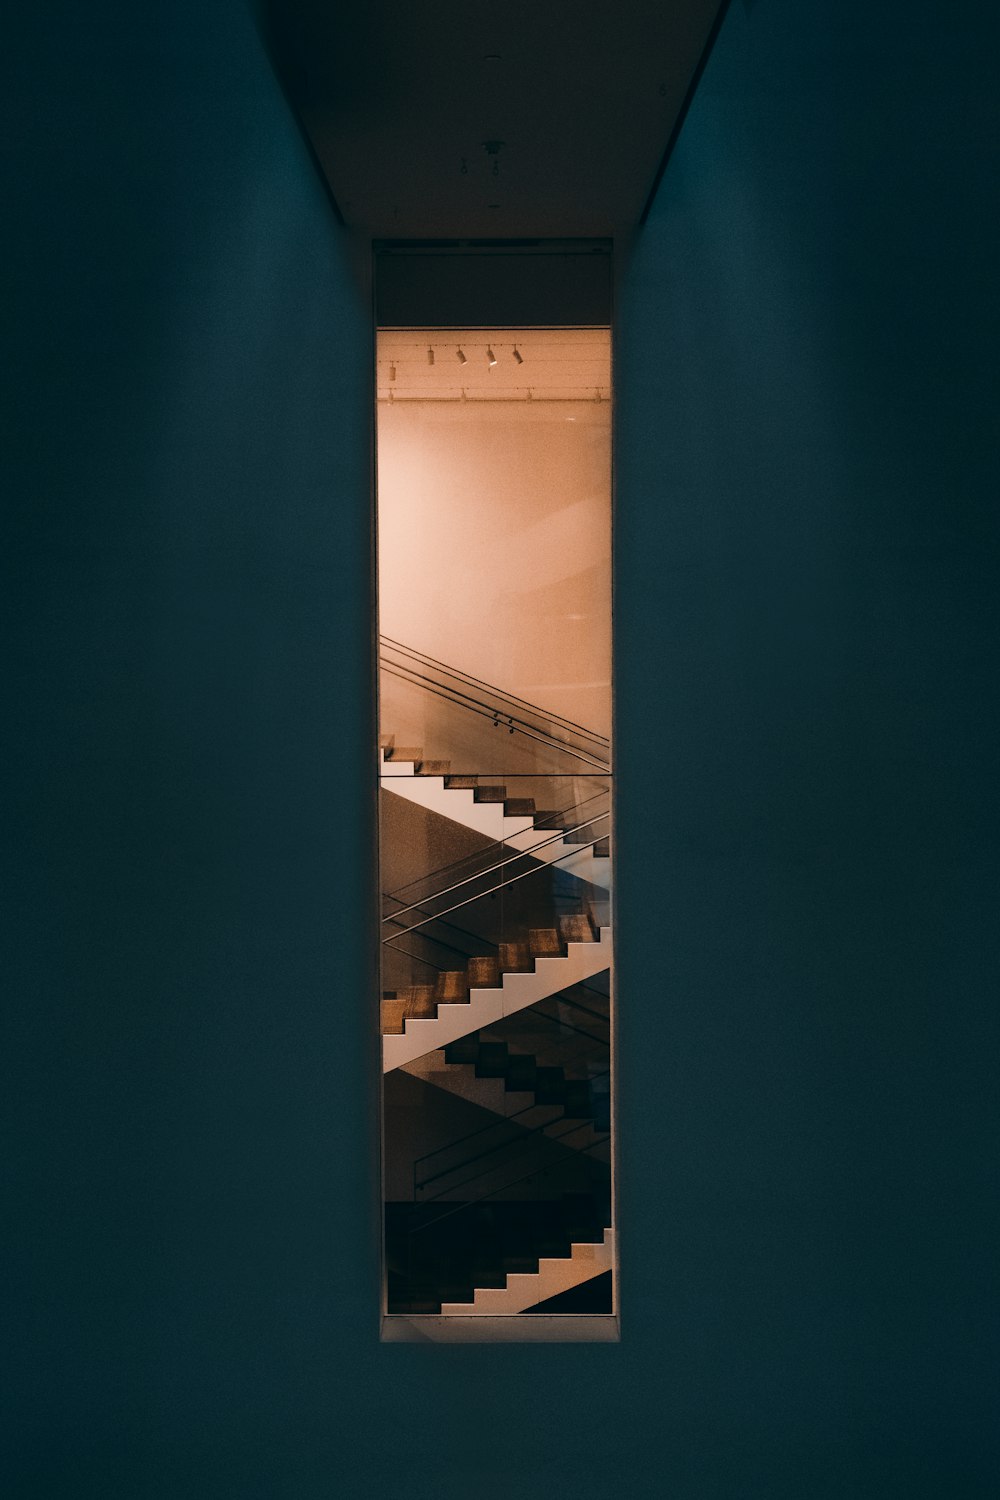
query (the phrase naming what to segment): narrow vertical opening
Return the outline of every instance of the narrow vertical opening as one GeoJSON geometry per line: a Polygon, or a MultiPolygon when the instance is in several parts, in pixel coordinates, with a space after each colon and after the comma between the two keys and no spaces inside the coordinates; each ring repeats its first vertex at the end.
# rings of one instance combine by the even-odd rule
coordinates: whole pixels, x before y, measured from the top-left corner
{"type": "Polygon", "coordinates": [[[606,1338],[617,1308],[612,1021],[611,357],[609,327],[524,325],[402,326],[377,329],[377,450],[380,952],[384,1337],[606,1338]]]}

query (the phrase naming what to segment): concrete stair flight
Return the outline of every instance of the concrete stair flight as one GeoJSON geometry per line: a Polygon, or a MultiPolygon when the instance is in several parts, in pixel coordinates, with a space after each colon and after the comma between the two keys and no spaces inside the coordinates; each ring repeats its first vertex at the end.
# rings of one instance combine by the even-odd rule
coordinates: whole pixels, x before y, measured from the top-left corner
{"type": "Polygon", "coordinates": [[[465,970],[440,972],[435,983],[409,986],[406,990],[384,994],[381,1001],[381,1028],[383,1035],[383,1071],[389,1071],[477,1031],[609,968],[612,962],[611,927],[596,927],[589,915],[561,917],[557,928],[531,929],[527,940],[501,943],[497,957],[471,957],[465,970]]]}
{"type": "Polygon", "coordinates": [[[613,1268],[614,1242],[608,1226],[611,1219],[605,1168],[601,1171],[606,1184],[555,1192],[543,1199],[498,1199],[492,1195],[456,1204],[397,1202],[385,1205],[388,1311],[404,1313],[518,1313],[613,1268]]]}
{"type": "Polygon", "coordinates": [[[485,783],[482,777],[450,774],[450,762],[424,759],[419,747],[396,747],[391,737],[382,740],[378,754],[381,787],[521,853],[527,852],[542,863],[559,863],[560,869],[608,890],[611,868],[609,838],[597,836],[608,829],[607,814],[595,815],[593,824],[574,829],[575,824],[585,824],[585,814],[573,819],[568,830],[557,825],[555,812],[537,811],[532,798],[509,797],[505,786],[485,783]]]}
{"type": "Polygon", "coordinates": [[[513,1272],[506,1275],[504,1287],[478,1287],[471,1302],[443,1302],[441,1308],[442,1314],[466,1316],[492,1316],[518,1313],[613,1269],[614,1263],[614,1230],[606,1228],[601,1243],[573,1243],[569,1257],[540,1257],[537,1272],[513,1272]]]}
{"type": "MultiPolygon", "coordinates": [[[[478,1076],[473,1064],[448,1064],[446,1048],[430,1052],[401,1065],[403,1071],[420,1080],[488,1110],[502,1118],[508,1118],[532,1109],[536,1104],[534,1092],[510,1089],[503,1078],[478,1076]]],[[[555,1118],[557,1113],[554,1108],[551,1113],[555,1118]]]]}
{"type": "Polygon", "coordinates": [[[402,1065],[405,1072],[492,1112],[503,1119],[511,1119],[530,1132],[565,1125],[569,1128],[552,1137],[575,1150],[593,1153],[594,1159],[609,1160],[610,1098],[607,1088],[596,1087],[588,1075],[568,1076],[563,1066],[540,1063],[533,1053],[511,1051],[505,1042],[482,1038],[475,1032],[439,1050],[402,1065]]]}

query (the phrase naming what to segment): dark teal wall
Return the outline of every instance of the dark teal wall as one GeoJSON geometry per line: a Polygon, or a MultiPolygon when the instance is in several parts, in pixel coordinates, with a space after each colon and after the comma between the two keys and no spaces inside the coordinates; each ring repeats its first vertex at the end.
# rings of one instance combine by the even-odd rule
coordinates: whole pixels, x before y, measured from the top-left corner
{"type": "Polygon", "coordinates": [[[618,1347],[428,1349],[375,1343],[365,861],[369,725],[367,312],[347,252],[247,17],[235,0],[45,18],[30,12],[8,56],[16,175],[7,210],[9,622],[6,1027],[4,1099],[19,1106],[5,1184],[9,1494],[82,1500],[542,1497],[668,1496],[675,1500],[871,1500],[993,1495],[991,1396],[996,1308],[987,1208],[995,1119],[994,485],[990,483],[996,337],[994,141],[987,7],[952,10],[939,26],[911,7],[735,2],[621,292],[618,590],[625,1343],[618,1347]]]}
{"type": "Polygon", "coordinates": [[[694,1497],[983,1497],[996,1491],[997,1229],[991,1161],[997,1145],[997,573],[998,119],[988,7],[787,3],[733,3],[621,293],[618,488],[619,899],[627,1201],[624,1228],[631,1360],[661,1373],[646,1412],[659,1412],[665,1492],[694,1497]],[[630,1034],[637,1003],[657,1041],[654,1049],[630,1034]],[[657,1211],[641,1209],[644,1182],[657,1184],[657,1211]]]}
{"type": "Polygon", "coordinates": [[[4,203],[7,413],[9,621],[4,896],[11,913],[1,983],[18,1051],[3,1093],[21,1104],[3,1215],[12,1234],[2,1276],[13,1307],[1,1341],[13,1371],[2,1411],[18,1497],[245,1497],[328,1493],[349,1421],[374,1423],[371,1305],[378,1285],[366,1236],[371,1130],[365,1107],[366,827],[369,727],[368,313],[331,211],[243,4],[216,1],[26,12],[6,61],[17,175],[4,203]]]}

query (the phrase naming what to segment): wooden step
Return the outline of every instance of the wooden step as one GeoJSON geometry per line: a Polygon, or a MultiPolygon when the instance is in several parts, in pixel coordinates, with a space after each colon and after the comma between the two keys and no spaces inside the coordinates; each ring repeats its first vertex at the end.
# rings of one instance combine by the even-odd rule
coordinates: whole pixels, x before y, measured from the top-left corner
{"type": "Polygon", "coordinates": [[[499,945],[499,964],[502,972],[520,973],[533,972],[534,967],[529,942],[504,942],[499,945]]]}
{"type": "Polygon", "coordinates": [[[536,1078],[534,1090],[536,1103],[540,1105],[558,1105],[564,1103],[566,1091],[566,1082],[563,1068],[553,1066],[539,1066],[536,1070],[536,1078]]]}
{"type": "Polygon", "coordinates": [[[439,974],[434,989],[434,1000],[436,1004],[447,1004],[468,1003],[469,997],[468,977],[465,971],[446,971],[439,974]]]}
{"type": "Polygon", "coordinates": [[[530,950],[533,957],[556,957],[563,956],[562,946],[557,930],[550,928],[543,929],[531,929],[529,933],[529,940],[530,950]]]}
{"type": "Polygon", "coordinates": [[[412,985],[405,993],[407,1007],[406,1014],[408,1018],[436,1018],[437,1008],[434,998],[434,985],[430,984],[412,985]]]}
{"type": "Polygon", "coordinates": [[[513,1092],[533,1092],[537,1074],[537,1065],[535,1057],[529,1054],[516,1054],[509,1057],[505,1077],[505,1090],[513,1092]]]}
{"type": "Polygon", "coordinates": [[[477,785],[474,795],[474,802],[479,803],[488,803],[492,804],[506,802],[506,787],[498,785],[477,785]]]}
{"type": "Polygon", "coordinates": [[[497,957],[470,957],[467,968],[469,986],[477,988],[494,988],[500,985],[500,967],[497,957]]]}
{"type": "Polygon", "coordinates": [[[380,1003],[380,1014],[381,1034],[386,1035],[398,1035],[403,1033],[406,1014],[407,1000],[403,997],[392,996],[382,999],[380,1003]]]}
{"type": "Polygon", "coordinates": [[[563,943],[574,942],[592,942],[596,939],[594,929],[590,916],[586,914],[559,917],[559,930],[563,943]]]}
{"type": "Polygon", "coordinates": [[[446,1064],[474,1064],[478,1054],[479,1040],[479,1034],[477,1030],[468,1035],[446,1045],[444,1052],[446,1064]]]}
{"type": "Polygon", "coordinates": [[[445,780],[445,787],[451,789],[474,789],[478,784],[478,777],[474,775],[446,775],[445,780]]]}
{"type": "Polygon", "coordinates": [[[480,1042],[475,1063],[475,1073],[477,1078],[504,1078],[508,1061],[508,1050],[506,1042],[480,1042]]]}
{"type": "Polygon", "coordinates": [[[422,776],[447,776],[451,762],[447,760],[422,760],[417,767],[417,773],[422,776]]]}
{"type": "Polygon", "coordinates": [[[422,760],[423,754],[422,748],[416,747],[400,747],[394,746],[385,758],[394,762],[409,762],[418,763],[422,760]]]}
{"type": "Polygon", "coordinates": [[[551,810],[536,810],[534,814],[534,828],[549,831],[555,831],[555,826],[558,822],[561,816],[557,811],[551,810]]]}
{"type": "Polygon", "coordinates": [[[394,743],[394,735],[380,735],[379,740],[379,746],[380,750],[391,751],[394,743]]]}
{"type": "Polygon", "coordinates": [[[535,811],[534,798],[524,798],[514,797],[505,799],[504,806],[505,816],[532,817],[535,811]]]}
{"type": "Polygon", "coordinates": [[[610,857],[610,838],[606,837],[596,841],[594,848],[594,856],[600,858],[606,858],[610,857]]]}
{"type": "Polygon", "coordinates": [[[580,1119],[588,1119],[593,1117],[593,1106],[589,1081],[585,1079],[576,1080],[571,1079],[566,1081],[563,1101],[564,1113],[567,1118],[580,1119]]]}

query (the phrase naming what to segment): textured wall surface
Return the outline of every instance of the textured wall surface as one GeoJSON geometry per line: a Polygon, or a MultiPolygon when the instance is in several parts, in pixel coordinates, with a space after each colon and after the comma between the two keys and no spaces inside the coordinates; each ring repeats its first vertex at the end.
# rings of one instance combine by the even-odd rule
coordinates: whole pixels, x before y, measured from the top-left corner
{"type": "Polygon", "coordinates": [[[995,122],[988,7],[960,6],[938,23],[925,6],[734,4],[619,296],[618,587],[624,1332],[621,1346],[433,1349],[375,1343],[373,1105],[366,1040],[369,686],[368,341],[364,296],[247,13],[232,0],[45,17],[27,10],[7,52],[15,177],[6,201],[8,562],[5,1105],[18,1111],[5,1171],[6,1494],[115,1500],[509,1497],[675,1496],[675,1500],[908,1500],[995,1494],[995,1292],[987,1165],[995,1138],[995,478],[995,122]]]}

